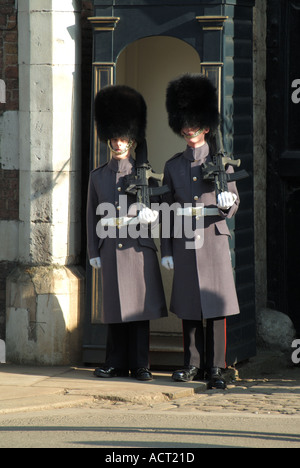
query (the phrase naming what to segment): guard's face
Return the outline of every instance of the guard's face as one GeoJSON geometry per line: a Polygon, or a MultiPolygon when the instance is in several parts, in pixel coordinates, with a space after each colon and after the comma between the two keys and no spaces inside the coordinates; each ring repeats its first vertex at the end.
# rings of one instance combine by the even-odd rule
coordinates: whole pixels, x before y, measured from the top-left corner
{"type": "Polygon", "coordinates": [[[121,152],[125,151],[129,143],[129,139],[123,138],[122,139],[116,138],[112,138],[111,141],[112,148],[116,151],[121,152]]]}
{"type": "Polygon", "coordinates": [[[208,128],[203,129],[199,128],[193,128],[187,127],[182,129],[182,135],[186,141],[188,145],[194,148],[202,146],[205,142],[205,135],[209,132],[208,128]]]}
{"type": "Polygon", "coordinates": [[[132,145],[132,141],[127,138],[114,138],[110,140],[111,147],[113,151],[113,157],[116,159],[122,159],[127,158],[130,154],[130,149],[132,145]]]}

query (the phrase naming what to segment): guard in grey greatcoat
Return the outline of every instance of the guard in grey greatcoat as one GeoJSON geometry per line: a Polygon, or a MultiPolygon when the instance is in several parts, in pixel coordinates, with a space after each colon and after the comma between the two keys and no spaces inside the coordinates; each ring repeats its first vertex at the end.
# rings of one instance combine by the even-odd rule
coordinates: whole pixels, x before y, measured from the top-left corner
{"type": "Polygon", "coordinates": [[[91,265],[95,268],[101,268],[102,278],[102,301],[101,316],[103,324],[108,324],[107,353],[105,366],[94,371],[97,377],[127,376],[131,369],[131,375],[139,380],[151,380],[152,376],[149,370],[149,321],[167,316],[167,310],[155,244],[150,234],[149,223],[155,222],[158,214],[145,207],[138,212],[135,197],[125,193],[125,176],[135,173],[135,161],[131,155],[131,147],[135,144],[139,145],[145,137],[146,119],[146,105],[142,96],[134,90],[126,86],[108,86],[98,93],[95,102],[95,115],[99,139],[108,142],[112,156],[109,162],[94,170],[90,176],[87,211],[88,251],[91,265]]]}
{"type": "Polygon", "coordinates": [[[164,200],[170,205],[177,202],[180,207],[179,212],[185,220],[188,216],[192,224],[195,244],[193,249],[186,247],[191,240],[184,236],[178,236],[172,227],[170,238],[162,238],[162,265],[170,270],[174,269],[173,289],[170,310],[183,320],[184,346],[184,369],[177,371],[172,375],[175,381],[187,381],[204,378],[204,370],[209,372],[210,387],[225,388],[225,383],[220,370],[226,367],[226,317],[240,313],[232,270],[228,240],[230,235],[226,220],[234,216],[238,209],[239,199],[235,182],[228,183],[228,192],[223,192],[216,201],[215,187],[213,182],[203,180],[202,164],[211,160],[212,152],[213,132],[217,128],[219,120],[217,93],[210,81],[202,75],[185,75],[170,83],[167,92],[167,105],[170,127],[178,134],[184,137],[188,145],[185,151],[176,155],[165,164],[165,182],[170,187],[170,194],[165,195],[164,200]],[[203,323],[205,318],[207,321],[205,341],[203,323]],[[204,229],[197,229],[202,219],[204,229]],[[198,209],[193,211],[188,207],[184,208],[185,204],[198,209]],[[203,204],[206,212],[201,212],[199,208],[203,204]]]}

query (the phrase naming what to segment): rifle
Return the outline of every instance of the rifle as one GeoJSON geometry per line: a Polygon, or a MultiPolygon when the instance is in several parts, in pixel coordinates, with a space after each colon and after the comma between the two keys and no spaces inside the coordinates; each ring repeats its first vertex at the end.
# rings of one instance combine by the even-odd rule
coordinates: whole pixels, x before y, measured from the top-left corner
{"type": "Polygon", "coordinates": [[[149,187],[149,180],[152,179],[162,183],[164,175],[154,173],[151,166],[148,161],[147,146],[145,138],[142,143],[137,146],[136,151],[136,175],[132,175],[126,176],[125,184],[127,184],[126,193],[136,196],[138,203],[150,208],[151,206],[150,198],[154,196],[162,195],[170,191],[167,185],[155,187],[149,187]]]}
{"type": "Polygon", "coordinates": [[[212,157],[213,161],[206,163],[202,164],[203,176],[203,180],[214,181],[215,183],[216,198],[222,192],[228,191],[228,182],[236,181],[241,180],[248,177],[249,175],[247,171],[243,170],[230,174],[226,174],[226,169],[228,165],[238,167],[242,164],[240,159],[234,160],[226,156],[224,149],[222,135],[220,127],[219,127],[216,139],[217,149],[217,153],[212,157]]]}

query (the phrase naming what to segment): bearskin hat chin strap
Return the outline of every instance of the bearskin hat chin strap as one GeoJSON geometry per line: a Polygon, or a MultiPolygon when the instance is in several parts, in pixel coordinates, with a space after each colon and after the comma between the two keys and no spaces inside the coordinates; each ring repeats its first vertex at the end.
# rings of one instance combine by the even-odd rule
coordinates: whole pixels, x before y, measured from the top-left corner
{"type": "Polygon", "coordinates": [[[199,136],[204,130],[202,127],[201,129],[200,129],[194,133],[195,134],[189,135],[187,134],[182,131],[181,135],[185,138],[189,140],[193,139],[199,136]]]}
{"type": "Polygon", "coordinates": [[[108,139],[107,144],[111,152],[116,155],[121,156],[126,153],[133,147],[134,143],[134,141],[132,140],[130,140],[126,147],[123,151],[121,150],[115,150],[112,148],[110,140],[109,141],[108,139]]]}

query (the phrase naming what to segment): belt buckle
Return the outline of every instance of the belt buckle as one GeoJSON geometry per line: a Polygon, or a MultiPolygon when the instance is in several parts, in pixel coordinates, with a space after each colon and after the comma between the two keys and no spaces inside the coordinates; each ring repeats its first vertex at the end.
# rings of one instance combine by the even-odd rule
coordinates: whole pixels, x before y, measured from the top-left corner
{"type": "Polygon", "coordinates": [[[119,228],[123,226],[123,219],[121,218],[116,218],[115,221],[115,226],[119,228]]]}
{"type": "Polygon", "coordinates": [[[192,216],[194,216],[203,217],[204,215],[204,211],[203,206],[199,206],[197,207],[193,207],[192,210],[192,216]]]}

